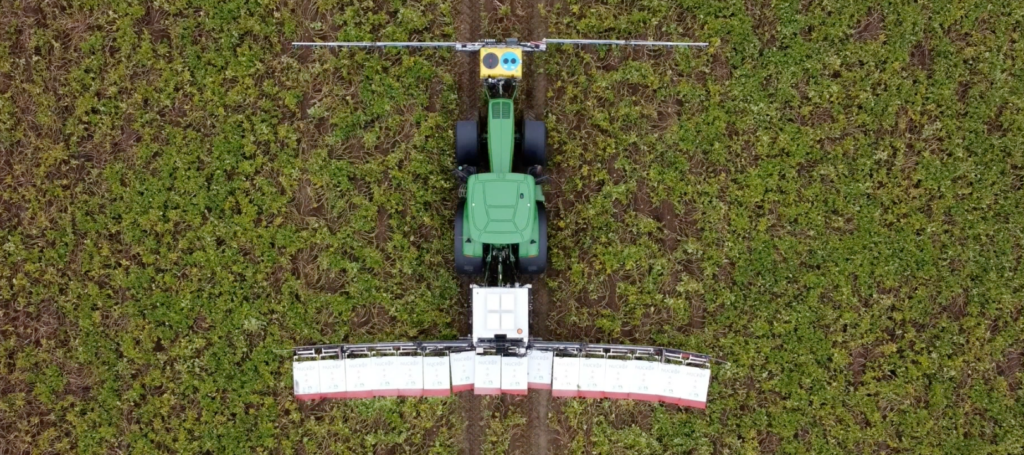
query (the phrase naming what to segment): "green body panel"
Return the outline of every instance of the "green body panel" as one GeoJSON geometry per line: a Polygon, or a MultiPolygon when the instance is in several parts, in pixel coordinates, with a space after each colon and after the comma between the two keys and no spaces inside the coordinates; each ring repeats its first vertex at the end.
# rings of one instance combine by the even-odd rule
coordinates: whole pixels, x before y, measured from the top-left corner
{"type": "Polygon", "coordinates": [[[532,238],[533,242],[528,241],[526,242],[521,242],[519,245],[518,256],[522,258],[523,257],[534,257],[538,255],[540,246],[537,240],[537,224],[535,223],[533,227],[532,238]]]}
{"type": "Polygon", "coordinates": [[[481,258],[485,254],[484,246],[500,247],[518,245],[518,257],[533,257],[539,254],[538,212],[537,208],[544,200],[541,185],[537,185],[533,176],[512,172],[515,137],[515,121],[512,99],[496,98],[488,101],[487,132],[488,157],[490,172],[470,176],[466,184],[466,203],[464,213],[464,226],[463,255],[481,258]]]}
{"type": "MultiPolygon", "coordinates": [[[[536,221],[532,223],[532,230],[528,237],[528,240],[519,244],[518,256],[522,258],[525,257],[533,257],[539,254],[540,245],[538,244],[539,234],[538,229],[539,225],[536,221]]],[[[538,203],[544,203],[544,197],[540,185],[535,185],[535,201],[538,203]]],[[[536,220],[536,208],[534,208],[535,218],[536,220]]]]}
{"type": "Polygon", "coordinates": [[[484,254],[484,243],[473,238],[470,232],[470,227],[472,224],[472,220],[469,201],[468,200],[463,215],[463,224],[464,228],[463,235],[463,255],[470,257],[482,257],[484,254]]]}
{"type": "Polygon", "coordinates": [[[496,173],[508,173],[512,171],[513,153],[515,137],[515,122],[512,99],[491,99],[488,104],[487,131],[487,136],[490,171],[496,173]]]}
{"type": "Polygon", "coordinates": [[[538,188],[533,177],[527,174],[509,173],[485,173],[471,176],[467,184],[466,218],[465,231],[473,243],[497,245],[522,244],[536,239],[537,219],[537,203],[536,192],[538,188]]]}

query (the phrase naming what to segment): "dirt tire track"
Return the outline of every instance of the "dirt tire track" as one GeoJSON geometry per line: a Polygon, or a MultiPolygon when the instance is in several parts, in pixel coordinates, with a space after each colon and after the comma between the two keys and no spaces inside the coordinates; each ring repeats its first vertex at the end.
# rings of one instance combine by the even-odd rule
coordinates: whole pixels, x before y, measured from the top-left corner
{"type": "MultiPolygon", "coordinates": [[[[538,54],[534,53],[525,69],[525,75],[528,92],[523,102],[524,117],[533,120],[543,120],[546,106],[546,76],[539,66],[537,60],[538,54]]],[[[532,280],[534,300],[531,309],[531,329],[535,337],[547,338],[549,334],[548,325],[548,315],[550,310],[549,297],[546,280],[541,277],[532,280]]],[[[528,29],[524,39],[533,41],[545,38],[547,33],[547,21],[541,13],[541,6],[548,0],[530,0],[528,29]]],[[[553,190],[551,186],[546,187],[544,193],[549,206],[551,201],[558,198],[559,194],[553,190]]],[[[547,153],[549,160],[552,155],[552,151],[549,146],[547,153]]],[[[549,267],[549,274],[553,272],[549,267]]]]}
{"type": "MultiPolygon", "coordinates": [[[[536,60],[539,55],[535,53],[530,60],[530,65],[526,66],[525,71],[526,82],[528,90],[528,95],[524,101],[524,115],[530,120],[543,120],[546,103],[546,76],[536,60]]],[[[525,40],[536,41],[546,38],[547,34],[547,20],[541,13],[541,8],[550,9],[550,0],[529,0],[529,20],[525,40]]]]}
{"type": "MultiPolygon", "coordinates": [[[[550,453],[549,443],[551,431],[548,421],[551,398],[551,392],[547,390],[530,390],[527,397],[526,408],[526,435],[530,443],[528,453],[537,455],[550,453]]],[[[549,339],[548,321],[550,308],[550,299],[546,281],[542,276],[531,280],[533,299],[530,314],[530,326],[533,338],[549,339]]]]}
{"type": "Polygon", "coordinates": [[[463,437],[461,453],[469,455],[481,455],[485,439],[485,429],[483,416],[481,410],[481,403],[483,396],[479,395],[475,395],[473,391],[464,391],[457,395],[459,398],[463,417],[466,423],[463,437]]]}
{"type": "MultiPolygon", "coordinates": [[[[459,120],[475,120],[479,118],[479,97],[480,91],[477,66],[478,52],[457,52],[459,62],[457,67],[461,70],[457,80],[459,99],[459,120]]],[[[473,42],[480,39],[481,22],[480,17],[480,0],[459,0],[455,25],[457,42],[473,42]]]]}
{"type": "MultiPolygon", "coordinates": [[[[459,120],[479,120],[479,101],[480,85],[478,79],[477,66],[478,52],[457,52],[458,64],[457,86],[459,101],[459,120]]],[[[476,455],[481,454],[485,439],[485,428],[481,410],[481,397],[469,392],[458,393],[459,404],[465,423],[461,454],[476,455]]],[[[459,42],[471,42],[479,40],[481,23],[480,0],[459,0],[455,22],[456,38],[459,42]]],[[[469,321],[468,312],[464,320],[469,321]]],[[[466,285],[461,289],[469,289],[466,285]]],[[[468,329],[464,333],[470,335],[468,329]]]]}
{"type": "Polygon", "coordinates": [[[529,453],[537,455],[551,453],[549,447],[550,435],[552,431],[548,422],[549,410],[551,399],[551,390],[531,390],[528,395],[526,404],[527,410],[527,438],[531,441],[529,453]]]}
{"type": "MultiPolygon", "coordinates": [[[[544,455],[550,453],[551,428],[548,421],[551,399],[550,390],[531,390],[528,396],[526,413],[527,423],[527,438],[531,441],[529,454],[544,455]]],[[[539,54],[533,53],[526,69],[527,95],[524,100],[524,118],[534,120],[544,120],[545,115],[547,86],[545,74],[538,61],[539,54]]],[[[546,281],[543,277],[539,277],[532,282],[534,297],[531,310],[531,330],[534,337],[545,339],[549,337],[548,319],[550,312],[550,297],[546,281]]],[[[525,39],[530,41],[541,40],[547,36],[547,22],[540,8],[550,9],[550,0],[525,0],[521,3],[528,11],[528,21],[525,39]]],[[[558,199],[559,195],[551,191],[550,185],[546,189],[546,197],[549,201],[558,199]]],[[[551,151],[549,147],[547,156],[551,157],[551,151]]],[[[555,272],[549,268],[548,274],[555,272]]]]}

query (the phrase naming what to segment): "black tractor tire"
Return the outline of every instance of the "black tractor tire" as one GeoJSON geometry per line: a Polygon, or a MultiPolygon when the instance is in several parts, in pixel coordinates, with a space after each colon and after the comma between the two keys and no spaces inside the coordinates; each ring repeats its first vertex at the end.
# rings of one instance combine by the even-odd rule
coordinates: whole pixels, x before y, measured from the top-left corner
{"type": "Polygon", "coordinates": [[[524,120],[523,125],[522,141],[523,163],[526,167],[538,165],[543,167],[547,165],[546,148],[546,124],[542,121],[524,120]]]}
{"type": "Polygon", "coordinates": [[[480,164],[479,145],[479,130],[477,121],[457,121],[455,129],[455,144],[456,164],[460,166],[468,165],[471,166],[476,166],[480,164]]]}
{"type": "Polygon", "coordinates": [[[461,199],[455,212],[454,229],[454,257],[455,267],[457,274],[466,275],[477,275],[484,272],[484,257],[472,257],[463,255],[463,237],[464,211],[465,201],[461,199]]]}
{"type": "Polygon", "coordinates": [[[543,274],[546,270],[548,252],[547,231],[547,220],[546,211],[543,205],[538,204],[537,208],[538,212],[539,236],[538,234],[539,251],[537,256],[533,257],[519,257],[518,269],[521,274],[534,275],[543,274]]]}

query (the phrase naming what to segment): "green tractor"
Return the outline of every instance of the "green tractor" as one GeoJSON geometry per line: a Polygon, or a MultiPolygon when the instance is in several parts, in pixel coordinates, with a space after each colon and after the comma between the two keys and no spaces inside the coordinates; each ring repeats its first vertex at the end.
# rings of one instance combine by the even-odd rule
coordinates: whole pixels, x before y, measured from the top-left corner
{"type": "Polygon", "coordinates": [[[478,42],[364,42],[292,43],[296,47],[352,48],[450,48],[460,52],[479,52],[480,77],[487,96],[486,124],[482,129],[478,120],[457,121],[455,132],[455,174],[462,184],[454,222],[454,254],[456,272],[463,275],[483,275],[486,286],[506,286],[512,284],[516,275],[537,275],[545,272],[547,260],[547,219],[541,185],[547,178],[541,174],[546,164],[546,126],[542,121],[524,120],[517,124],[513,102],[523,73],[523,52],[546,51],[548,44],[683,47],[706,47],[709,43],[689,43],[625,40],[555,39],[526,42],[511,38],[501,42],[487,38],[478,42]]]}
{"type": "Polygon", "coordinates": [[[545,178],[540,174],[546,165],[546,125],[541,121],[515,119],[514,101],[522,66],[521,46],[515,41],[510,40],[502,44],[488,43],[480,50],[481,76],[487,96],[486,125],[482,128],[477,119],[456,122],[455,139],[456,176],[463,182],[454,221],[454,251],[456,272],[466,275],[485,274],[485,281],[496,284],[507,282],[512,273],[531,275],[542,274],[547,267],[547,218],[541,185],[545,178]]]}
{"type": "Polygon", "coordinates": [[[526,395],[530,388],[549,389],[552,397],[625,398],[705,408],[711,373],[709,356],[669,348],[553,341],[545,341],[530,335],[531,284],[518,284],[518,276],[544,274],[547,260],[547,218],[541,184],[547,179],[541,174],[547,164],[545,123],[526,119],[516,122],[513,101],[522,76],[522,52],[545,51],[548,44],[704,47],[708,43],[553,39],[524,43],[511,39],[499,43],[492,39],[471,43],[439,42],[367,42],[293,43],[297,46],[338,48],[357,47],[453,48],[457,51],[479,52],[480,76],[487,98],[486,115],[477,120],[457,121],[454,134],[455,175],[461,183],[454,221],[454,260],[456,273],[474,276],[469,294],[471,335],[460,340],[339,344],[294,348],[293,381],[296,399],[365,398],[376,396],[446,396],[466,389],[477,395],[509,394],[526,395]]]}

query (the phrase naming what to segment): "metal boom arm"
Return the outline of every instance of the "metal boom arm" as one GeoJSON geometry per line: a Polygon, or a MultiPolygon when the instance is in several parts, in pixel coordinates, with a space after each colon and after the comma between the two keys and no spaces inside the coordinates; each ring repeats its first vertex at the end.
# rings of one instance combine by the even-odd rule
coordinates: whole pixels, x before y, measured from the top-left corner
{"type": "Polygon", "coordinates": [[[637,46],[655,46],[678,47],[706,47],[710,44],[703,42],[677,42],[655,41],[631,40],[605,40],[583,39],[543,39],[544,44],[564,44],[587,45],[614,45],[637,46]]]}
{"type": "Polygon", "coordinates": [[[338,48],[347,47],[362,48],[385,47],[409,47],[432,48],[453,48],[458,51],[476,51],[483,47],[483,43],[438,42],[293,42],[292,47],[319,47],[338,48]]]}
{"type": "Polygon", "coordinates": [[[545,51],[548,44],[583,45],[613,45],[636,46],[673,47],[707,47],[709,43],[699,42],[680,42],[629,40],[562,39],[544,39],[540,41],[522,42],[511,39],[504,43],[498,43],[494,40],[483,40],[479,42],[293,42],[292,47],[358,48],[382,48],[386,47],[405,48],[451,48],[457,51],[475,52],[486,46],[494,47],[519,48],[525,51],[545,51]]]}

